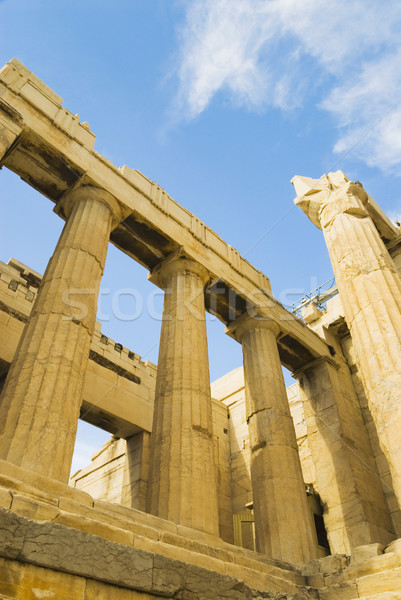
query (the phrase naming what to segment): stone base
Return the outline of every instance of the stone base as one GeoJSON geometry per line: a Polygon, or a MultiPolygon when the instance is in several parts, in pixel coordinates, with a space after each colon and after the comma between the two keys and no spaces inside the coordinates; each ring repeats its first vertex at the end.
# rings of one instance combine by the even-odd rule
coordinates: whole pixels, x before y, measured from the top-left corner
{"type": "Polygon", "coordinates": [[[401,597],[401,543],[393,542],[382,555],[363,549],[368,559],[350,563],[348,556],[330,556],[299,568],[226,543],[216,537],[166,521],[140,511],[92,499],[88,494],[0,460],[0,596],[0,600],[36,600],[44,597],[56,600],[146,600],[163,597],[185,600],[261,600],[267,598],[278,600],[355,600],[359,599],[394,600],[401,597]]]}
{"type": "Polygon", "coordinates": [[[311,599],[305,576],[294,566],[279,562],[227,543],[216,537],[119,505],[94,500],[86,493],[0,460],[0,542],[0,598],[27,599],[44,597],[40,590],[46,590],[46,598],[81,600],[96,598],[146,599],[160,596],[190,600],[216,599],[239,600],[267,597],[282,599],[305,600],[311,599]]]}

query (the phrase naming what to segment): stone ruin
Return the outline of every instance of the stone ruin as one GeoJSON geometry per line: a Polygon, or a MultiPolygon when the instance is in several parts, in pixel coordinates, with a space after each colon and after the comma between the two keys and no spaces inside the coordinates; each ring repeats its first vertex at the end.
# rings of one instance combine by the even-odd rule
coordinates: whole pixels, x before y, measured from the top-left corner
{"type": "Polygon", "coordinates": [[[14,259],[0,265],[0,380],[0,599],[141,600],[164,597],[182,600],[245,600],[267,598],[302,600],[401,599],[401,345],[401,234],[362,187],[339,171],[316,180],[295,176],[296,203],[324,234],[339,291],[321,311],[312,301],[304,308],[302,321],[273,298],[269,279],[196,217],[135,169],[117,167],[94,150],[95,135],[62,105],[62,99],[15,58],[0,71],[0,162],[52,201],[65,226],[43,277],[14,259]],[[158,367],[104,336],[96,322],[97,299],[109,241],[148,269],[150,280],[165,292],[158,367]],[[216,315],[243,350],[243,367],[210,385],[204,311],[216,315]],[[77,425],[80,416],[115,436],[94,458],[92,464],[69,479],[77,425]],[[291,370],[297,382],[286,391],[281,365],[291,370]]]}

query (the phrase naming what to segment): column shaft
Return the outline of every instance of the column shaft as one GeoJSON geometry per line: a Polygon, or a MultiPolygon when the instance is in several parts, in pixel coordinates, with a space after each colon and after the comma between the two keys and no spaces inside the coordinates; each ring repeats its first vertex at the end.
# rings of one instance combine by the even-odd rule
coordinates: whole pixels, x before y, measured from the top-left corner
{"type": "Polygon", "coordinates": [[[354,547],[378,542],[386,545],[395,537],[389,512],[383,492],[372,450],[348,368],[337,352],[336,360],[341,361],[340,365],[335,365],[329,360],[318,359],[296,374],[300,384],[301,395],[304,405],[308,442],[316,472],[316,487],[324,506],[324,520],[332,553],[351,554],[354,547]]]}
{"type": "Polygon", "coordinates": [[[247,414],[252,455],[251,460],[251,475],[253,494],[257,551],[277,559],[293,563],[304,563],[316,557],[313,529],[301,468],[294,426],[288,403],[276,339],[279,330],[277,325],[272,322],[247,318],[237,329],[236,336],[241,340],[243,351],[247,414]]]}
{"type": "Polygon", "coordinates": [[[160,344],[151,450],[151,462],[148,492],[148,511],[173,522],[218,535],[218,523],[217,490],[213,442],[212,413],[205,316],[204,289],[207,273],[202,267],[182,256],[163,264],[158,274],[159,283],[165,290],[165,295],[160,344]]]}
{"type": "MultiPolygon", "coordinates": [[[[295,200],[316,225],[322,228],[328,249],[354,347],[358,366],[367,394],[370,409],[380,444],[389,463],[395,493],[401,507],[401,278],[366,208],[367,195],[360,185],[349,181],[340,171],[324,177],[320,180],[309,180],[300,177],[303,193],[305,189],[304,183],[314,190],[295,200]]],[[[297,187],[298,178],[294,180],[297,187]]]]}
{"type": "Polygon", "coordinates": [[[69,475],[81,402],[81,393],[96,316],[97,298],[107,250],[112,220],[112,210],[101,198],[102,191],[91,188],[81,188],[70,195],[72,210],[43,278],[36,302],[23,334],[3,390],[0,406],[0,457],[16,464],[68,483],[69,475]]]}

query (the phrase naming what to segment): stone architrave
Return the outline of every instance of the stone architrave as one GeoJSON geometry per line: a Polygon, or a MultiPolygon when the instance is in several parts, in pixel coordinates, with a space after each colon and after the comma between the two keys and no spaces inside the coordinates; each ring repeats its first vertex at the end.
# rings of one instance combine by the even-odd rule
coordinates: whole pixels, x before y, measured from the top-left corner
{"type": "Polygon", "coordinates": [[[254,507],[256,546],[257,551],[279,560],[301,564],[309,561],[316,557],[313,527],[303,479],[294,426],[289,407],[277,343],[277,336],[280,330],[279,326],[273,321],[257,316],[243,315],[228,326],[227,333],[242,343],[246,399],[246,411],[249,430],[251,451],[251,477],[254,507]]]}
{"type": "Polygon", "coordinates": [[[81,394],[96,317],[97,299],[113,221],[118,220],[118,203],[111,195],[100,189],[83,185],[70,193],[62,200],[62,211],[68,218],[55,250],[44,275],[30,319],[25,328],[3,390],[0,403],[0,458],[58,480],[68,483],[81,403],[81,394]]]}
{"type": "Polygon", "coordinates": [[[148,489],[148,511],[162,518],[215,535],[219,534],[216,471],[214,457],[211,398],[205,317],[204,286],[210,276],[202,266],[183,256],[178,255],[168,258],[151,273],[151,280],[164,289],[165,293],[158,365],[151,447],[150,471],[148,489]]]}
{"type": "Polygon", "coordinates": [[[318,228],[322,229],[328,249],[342,302],[347,323],[351,333],[359,370],[366,390],[370,409],[377,431],[378,438],[389,465],[393,482],[394,491],[401,507],[401,285],[401,278],[380,236],[377,228],[368,211],[369,198],[361,185],[351,181],[339,170],[317,180],[297,176],[292,180],[298,195],[295,202],[318,228]]]}

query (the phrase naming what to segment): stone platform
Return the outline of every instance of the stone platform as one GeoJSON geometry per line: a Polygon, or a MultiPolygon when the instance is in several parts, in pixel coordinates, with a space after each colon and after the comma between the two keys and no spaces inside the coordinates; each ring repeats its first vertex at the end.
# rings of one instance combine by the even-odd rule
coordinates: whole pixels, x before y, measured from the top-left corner
{"type": "Polygon", "coordinates": [[[355,600],[359,599],[394,600],[401,598],[401,541],[392,542],[385,550],[377,544],[357,549],[351,558],[341,555],[329,556],[298,567],[270,559],[254,552],[226,543],[218,538],[127,507],[94,500],[86,493],[0,460],[0,599],[35,600],[41,598],[84,600],[100,599],[131,600],[164,597],[185,600],[244,600],[267,598],[279,600],[355,600]]]}
{"type": "Polygon", "coordinates": [[[222,598],[244,600],[258,596],[257,591],[272,593],[271,598],[291,598],[303,600],[311,597],[306,577],[296,568],[224,542],[216,537],[178,525],[143,512],[118,505],[94,500],[84,492],[0,460],[0,554],[3,558],[1,563],[0,598],[69,598],[79,600],[94,598],[135,598],[166,597],[187,599],[222,598]]]}

